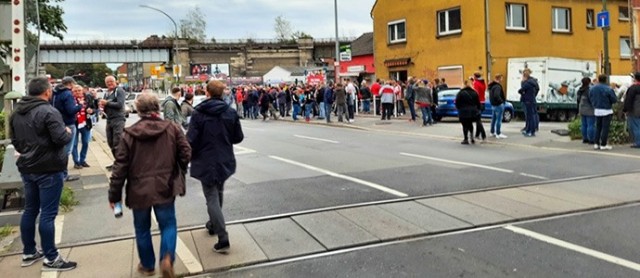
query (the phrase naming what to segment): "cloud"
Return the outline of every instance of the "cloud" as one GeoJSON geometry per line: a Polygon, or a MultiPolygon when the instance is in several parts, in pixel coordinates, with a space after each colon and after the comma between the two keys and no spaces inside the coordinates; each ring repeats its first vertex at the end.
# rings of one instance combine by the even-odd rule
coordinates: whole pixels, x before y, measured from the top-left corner
{"type": "MultiPolygon", "coordinates": [[[[207,22],[207,38],[230,39],[244,38],[250,36],[257,38],[274,38],[273,23],[276,16],[282,15],[290,21],[295,30],[302,31],[318,38],[334,37],[334,8],[332,0],[218,0],[214,1],[194,0],[169,1],[165,0],[117,0],[103,1],[65,0],[61,5],[65,12],[63,18],[68,28],[65,38],[72,40],[99,39],[141,40],[153,34],[164,35],[174,31],[174,26],[165,16],[153,10],[139,7],[142,3],[163,10],[177,22],[186,17],[188,10],[197,5],[205,14],[207,22]]],[[[373,29],[369,12],[375,0],[339,0],[339,31],[341,36],[357,36],[373,29]]]]}

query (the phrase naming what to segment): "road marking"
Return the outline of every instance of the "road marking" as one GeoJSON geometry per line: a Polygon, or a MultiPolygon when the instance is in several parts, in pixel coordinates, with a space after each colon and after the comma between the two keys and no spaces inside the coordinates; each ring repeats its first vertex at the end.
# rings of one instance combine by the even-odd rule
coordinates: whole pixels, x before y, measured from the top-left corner
{"type": "Polygon", "coordinates": [[[62,239],[62,235],[64,220],[64,215],[57,215],[57,218],[56,216],[54,224],[55,226],[55,243],[56,245],[60,243],[62,239]]]}
{"type": "Polygon", "coordinates": [[[330,143],[337,144],[339,144],[339,142],[337,141],[325,139],[312,137],[305,136],[299,135],[295,135],[293,136],[298,138],[305,139],[306,139],[318,141],[330,143]]]}
{"type": "Polygon", "coordinates": [[[514,171],[512,170],[494,167],[477,164],[457,161],[450,160],[438,158],[419,155],[406,153],[400,153],[401,155],[411,157],[429,160],[441,162],[446,163],[459,165],[471,167],[479,168],[496,171],[506,173],[514,173],[514,171]]]}
{"type": "Polygon", "coordinates": [[[640,271],[640,264],[633,262],[617,257],[595,250],[584,247],[561,240],[542,234],[518,227],[514,226],[506,226],[504,228],[518,234],[524,235],[538,240],[583,254],[618,265],[638,271],[640,271]]]}
{"type": "Polygon", "coordinates": [[[529,177],[542,180],[548,180],[548,178],[536,175],[524,173],[520,173],[521,176],[529,177]]]}
{"type": "Polygon", "coordinates": [[[295,161],[276,156],[269,156],[270,158],[311,170],[326,174],[327,175],[360,184],[385,192],[399,197],[408,197],[408,194],[400,192],[396,190],[377,184],[360,179],[353,177],[348,176],[327,170],[295,161]]]}
{"type": "Polygon", "coordinates": [[[252,149],[247,148],[239,146],[235,146],[233,147],[237,149],[240,151],[234,151],[234,154],[237,155],[247,154],[254,153],[258,152],[252,149]]]}
{"type": "MultiPolygon", "coordinates": [[[[204,271],[203,267],[199,260],[197,259],[178,235],[176,235],[176,255],[183,263],[187,269],[190,274],[200,273],[204,271]]],[[[154,223],[158,226],[158,223],[154,213],[152,213],[151,216],[154,223]]]]}

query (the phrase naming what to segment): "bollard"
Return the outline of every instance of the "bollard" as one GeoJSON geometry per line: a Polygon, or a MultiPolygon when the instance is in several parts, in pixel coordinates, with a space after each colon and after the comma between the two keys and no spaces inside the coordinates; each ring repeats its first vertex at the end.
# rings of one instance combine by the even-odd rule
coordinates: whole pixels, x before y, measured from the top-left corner
{"type": "Polygon", "coordinates": [[[13,91],[11,91],[4,96],[4,103],[5,123],[4,121],[5,129],[5,134],[6,138],[11,138],[10,118],[12,113],[13,113],[13,107],[15,103],[16,103],[18,99],[22,98],[23,95],[17,92],[13,91]]]}

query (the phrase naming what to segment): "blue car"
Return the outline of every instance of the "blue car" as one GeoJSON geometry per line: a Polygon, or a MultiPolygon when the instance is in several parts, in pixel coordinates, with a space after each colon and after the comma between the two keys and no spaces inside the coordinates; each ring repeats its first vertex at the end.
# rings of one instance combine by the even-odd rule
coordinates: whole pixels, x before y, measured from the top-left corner
{"type": "MultiPolygon", "coordinates": [[[[444,117],[458,117],[458,112],[455,106],[455,100],[457,93],[461,90],[458,88],[450,88],[445,90],[438,92],[438,104],[434,118],[439,121],[444,117]]],[[[505,110],[503,116],[503,122],[509,122],[512,120],[514,113],[514,106],[509,102],[505,102],[505,110]]],[[[485,109],[482,113],[482,118],[491,118],[492,116],[493,109],[488,100],[485,104],[485,109]]]]}

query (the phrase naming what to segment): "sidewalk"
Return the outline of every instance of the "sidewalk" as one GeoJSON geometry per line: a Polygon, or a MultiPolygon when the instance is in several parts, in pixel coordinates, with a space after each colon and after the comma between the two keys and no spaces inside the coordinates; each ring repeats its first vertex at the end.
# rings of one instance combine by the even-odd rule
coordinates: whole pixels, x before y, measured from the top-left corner
{"type": "MultiPolygon", "coordinates": [[[[417,198],[342,207],[290,215],[255,222],[231,223],[228,227],[232,245],[230,252],[226,255],[215,253],[211,249],[216,240],[201,228],[179,232],[175,270],[180,275],[192,275],[308,255],[397,240],[431,235],[486,226],[511,223],[524,220],[640,202],[640,173],[621,175],[491,190],[484,190],[460,194],[417,198]]],[[[76,270],[60,273],[59,277],[91,277],[99,273],[112,277],[139,277],[135,269],[138,261],[134,239],[129,238],[98,244],[65,248],[60,252],[80,264],[76,270]],[[109,264],[99,263],[105,258],[109,259],[109,264]]],[[[20,269],[20,255],[0,257],[0,272],[12,277],[35,277],[40,275],[40,265],[20,269]]],[[[154,235],[154,243],[159,246],[159,235],[154,235]]]]}

